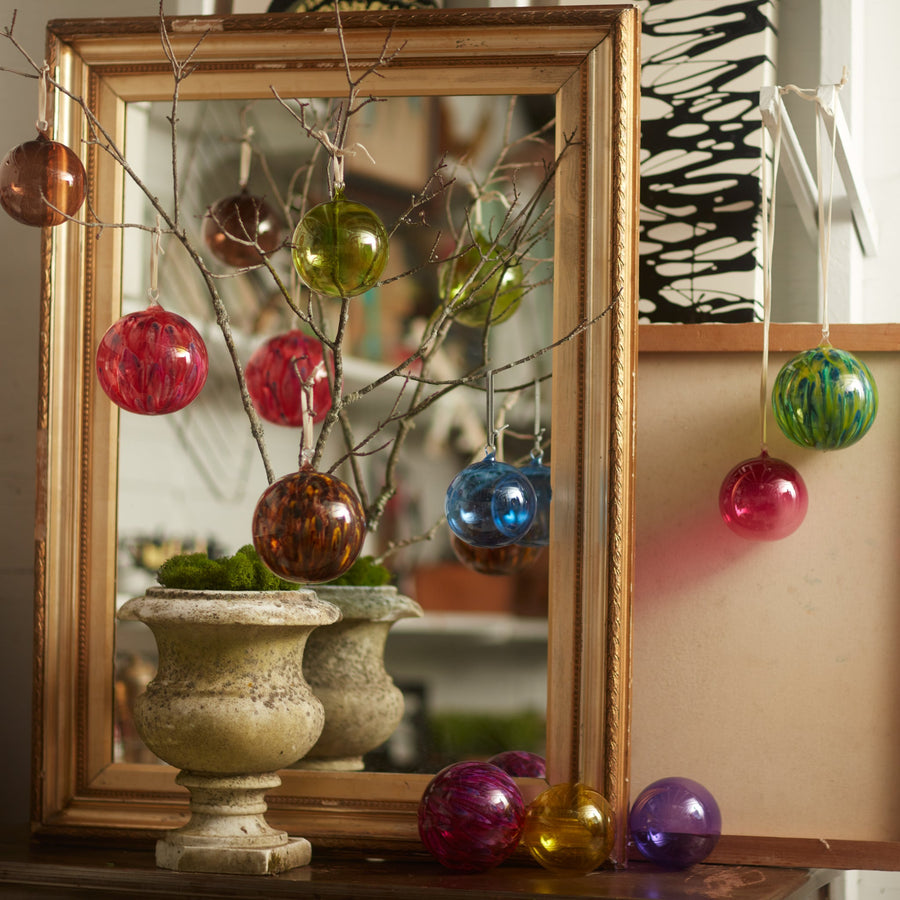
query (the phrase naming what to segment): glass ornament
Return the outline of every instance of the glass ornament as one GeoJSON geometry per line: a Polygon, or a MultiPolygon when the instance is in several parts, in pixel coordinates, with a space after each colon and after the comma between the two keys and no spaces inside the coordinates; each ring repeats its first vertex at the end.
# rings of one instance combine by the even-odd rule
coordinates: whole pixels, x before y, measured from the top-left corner
{"type": "Polygon", "coordinates": [[[205,384],[208,372],[208,354],[204,341],[194,326],[180,315],[167,311],[156,303],[145,309],[125,315],[110,326],[100,341],[96,356],[96,372],[101,387],[113,402],[125,411],[145,415],[168,414],[182,409],[197,397],[205,384]]]}
{"type": "Polygon", "coordinates": [[[508,750],[496,754],[488,759],[488,763],[496,766],[514,777],[527,777],[546,778],[546,760],[541,756],[529,751],[508,750]]]}
{"type": "Polygon", "coordinates": [[[315,292],[334,297],[351,297],[367,291],[377,283],[387,263],[389,238],[386,229],[378,216],[365,205],[346,199],[339,189],[332,199],[314,207],[299,222],[294,232],[292,244],[292,256],[295,267],[304,284],[315,292]]]}
{"type": "Polygon", "coordinates": [[[826,342],[815,348],[798,354],[782,367],[773,385],[772,404],[776,421],[785,436],[800,446],[824,450],[844,448],[853,444],[865,435],[874,422],[878,406],[877,386],[867,365],[848,352],[836,349],[826,342]]]}
{"type": "Polygon", "coordinates": [[[535,798],[528,806],[521,841],[535,860],[548,870],[565,874],[587,874],[602,864],[608,857],[613,845],[615,836],[614,815],[611,806],[601,794],[581,783],[564,783],[550,787],[535,798]]]}
{"type": "Polygon", "coordinates": [[[445,305],[454,307],[453,317],[456,322],[471,327],[483,327],[487,324],[496,325],[508,320],[518,309],[524,293],[522,286],[523,276],[522,267],[500,243],[492,247],[493,241],[481,231],[475,231],[473,246],[450,263],[443,277],[442,294],[445,305]]]}
{"type": "Polygon", "coordinates": [[[526,546],[520,543],[494,547],[476,547],[466,543],[455,534],[451,533],[450,543],[455,556],[466,567],[480,574],[495,576],[509,575],[529,567],[540,557],[542,548],[526,546]]]}
{"type": "Polygon", "coordinates": [[[686,868],[705,859],[715,847],[721,834],[722,820],[718,803],[706,787],[691,779],[679,777],[668,777],[654,782],[641,791],[631,809],[629,816],[629,829],[634,843],[643,856],[654,863],[671,868],[686,868]]]}
{"type": "Polygon", "coordinates": [[[450,530],[465,542],[476,547],[499,547],[518,542],[530,528],[536,510],[536,496],[530,481],[515,467],[496,460],[494,453],[487,451],[484,459],[465,468],[456,476],[448,487],[445,499],[445,512],[450,530]]]}
{"type": "Polygon", "coordinates": [[[808,493],[803,479],[794,467],[780,459],[772,458],[764,451],[757,457],[745,460],[732,468],[723,481],[719,494],[719,507],[721,516],[730,529],[741,537],[753,540],[778,540],[793,534],[804,520],[808,506],[808,493]]]}
{"type": "Polygon", "coordinates": [[[285,476],[268,486],[257,502],[252,521],[253,544],[266,566],[278,576],[291,581],[314,584],[333,580],[348,570],[361,551],[366,531],[365,511],[355,493],[347,483],[334,476],[316,471],[306,465],[298,471],[285,476]]]}
{"type": "Polygon", "coordinates": [[[263,198],[250,194],[245,188],[240,193],[223,198],[213,204],[203,221],[202,236],[206,245],[217,259],[229,266],[239,268],[259,265],[263,259],[281,247],[283,236],[283,226],[279,215],[263,198]]]}
{"type": "Polygon", "coordinates": [[[59,225],[78,211],[84,201],[86,190],[86,174],[80,159],[70,148],[39,133],[37,138],[19,145],[10,150],[0,165],[0,204],[11,217],[20,223],[38,227],[59,225]]]}
{"type": "Polygon", "coordinates": [[[301,399],[304,381],[313,377],[312,409],[314,422],[321,422],[331,408],[331,394],[328,375],[324,365],[317,369],[324,359],[323,345],[319,341],[306,335],[298,329],[268,339],[256,349],[245,366],[245,379],[251,399],[259,415],[268,422],[285,426],[300,427],[303,422],[301,399]]]}
{"type": "Polygon", "coordinates": [[[529,462],[520,468],[521,473],[526,476],[534,489],[536,497],[536,506],[534,519],[530,528],[519,542],[523,545],[534,547],[542,547],[549,544],[550,530],[550,505],[552,493],[551,486],[551,468],[543,464],[541,453],[533,451],[529,462]]]}
{"type": "Polygon", "coordinates": [[[511,855],[518,844],[525,816],[525,805],[515,781],[501,769],[487,763],[471,761],[452,764],[441,770],[429,783],[424,792],[418,808],[418,829],[420,837],[427,850],[444,866],[450,869],[468,872],[484,871],[498,865],[511,855]]]}

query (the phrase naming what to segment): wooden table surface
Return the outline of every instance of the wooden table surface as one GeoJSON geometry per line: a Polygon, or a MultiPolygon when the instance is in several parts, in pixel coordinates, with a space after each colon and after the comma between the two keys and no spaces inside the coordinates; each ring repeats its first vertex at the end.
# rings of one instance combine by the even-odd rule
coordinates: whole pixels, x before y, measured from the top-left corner
{"type": "Polygon", "coordinates": [[[482,874],[456,874],[430,861],[381,861],[328,857],[314,852],[312,865],[275,876],[214,875],[172,872],[156,868],[152,847],[126,849],[94,843],[78,845],[29,841],[25,833],[0,834],[0,898],[41,897],[57,900],[88,897],[126,897],[132,900],[167,897],[195,898],[274,898],[285,897],[426,900],[515,900],[535,896],[565,900],[588,897],[621,900],[802,900],[829,896],[827,884],[839,875],[835,870],[787,869],[740,866],[698,865],[684,871],[666,871],[641,862],[619,871],[601,870],[586,876],[560,876],[536,867],[507,864],[482,874]]]}

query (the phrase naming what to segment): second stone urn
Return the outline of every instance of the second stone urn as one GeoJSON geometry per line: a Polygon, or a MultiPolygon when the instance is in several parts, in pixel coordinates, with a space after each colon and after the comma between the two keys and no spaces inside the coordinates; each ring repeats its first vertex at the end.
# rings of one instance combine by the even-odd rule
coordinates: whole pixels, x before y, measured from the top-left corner
{"type": "Polygon", "coordinates": [[[134,704],[135,723],[142,740],[161,759],[181,770],[176,780],[191,792],[191,819],[184,827],[170,832],[157,843],[156,860],[160,867],[185,871],[256,874],[273,874],[310,862],[310,843],[268,826],[264,794],[281,784],[277,771],[305,755],[323,732],[324,710],[304,676],[304,651],[310,634],[339,620],[341,612],[309,590],[269,592],[213,592],[152,588],[143,596],[126,602],[117,618],[145,622],[155,635],[159,657],[157,674],[134,704]]]}
{"type": "Polygon", "coordinates": [[[319,586],[314,589],[319,598],[336,606],[341,612],[340,622],[316,630],[310,637],[304,659],[304,676],[325,708],[325,724],[318,741],[294,768],[353,771],[364,769],[363,755],[381,745],[398,728],[404,712],[403,694],[385,669],[384,650],[390,628],[399,618],[423,616],[423,610],[414,600],[401,594],[392,586],[319,586]]]}

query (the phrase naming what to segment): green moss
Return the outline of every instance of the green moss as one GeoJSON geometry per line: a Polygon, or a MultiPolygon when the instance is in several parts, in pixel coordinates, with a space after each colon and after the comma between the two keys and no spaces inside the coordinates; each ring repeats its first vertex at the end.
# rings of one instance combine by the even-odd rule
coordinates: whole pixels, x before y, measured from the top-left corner
{"type": "Polygon", "coordinates": [[[301,585],[281,579],[268,570],[256,552],[252,545],[245,545],[233,555],[212,559],[202,553],[181,554],[168,559],[157,572],[157,581],[165,587],[189,590],[262,591],[298,589],[301,585]]]}
{"type": "Polygon", "coordinates": [[[376,562],[372,556],[362,556],[357,558],[353,564],[342,576],[329,582],[328,585],[343,586],[381,586],[389,584],[392,579],[392,573],[384,566],[376,562]]]}

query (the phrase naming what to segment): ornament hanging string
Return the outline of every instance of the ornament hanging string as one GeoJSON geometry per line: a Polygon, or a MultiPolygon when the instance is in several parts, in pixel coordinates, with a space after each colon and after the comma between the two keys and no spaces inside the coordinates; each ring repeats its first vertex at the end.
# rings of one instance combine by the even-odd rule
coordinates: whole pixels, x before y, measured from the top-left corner
{"type": "Polygon", "coordinates": [[[47,111],[49,87],[49,66],[45,60],[40,70],[39,81],[38,110],[38,117],[36,123],[37,130],[42,134],[46,133],[49,129],[49,122],[47,118],[47,111]]]}
{"type": "Polygon", "coordinates": [[[311,464],[314,456],[314,387],[317,379],[324,368],[324,364],[320,362],[315,366],[306,379],[301,378],[298,358],[293,358],[292,363],[296,374],[301,383],[300,397],[302,424],[302,437],[299,464],[301,469],[311,464]]]}
{"type": "Polygon", "coordinates": [[[332,194],[337,191],[343,189],[345,185],[344,176],[344,157],[356,155],[357,150],[361,150],[374,166],[375,161],[365,146],[357,142],[349,148],[344,148],[333,142],[326,132],[322,129],[312,132],[312,136],[316,138],[325,148],[330,155],[330,165],[331,187],[332,194]]]}
{"type": "Polygon", "coordinates": [[[543,454],[542,447],[542,440],[545,429],[541,426],[541,395],[540,378],[536,377],[534,381],[534,402],[535,406],[534,423],[534,442],[531,454],[532,460],[540,460],[543,454]]]}
{"type": "Polygon", "coordinates": [[[771,198],[769,195],[767,145],[766,136],[768,130],[763,127],[761,135],[761,207],[763,239],[762,243],[763,293],[763,346],[760,389],[760,409],[761,453],[767,453],[767,425],[768,387],[767,382],[769,347],[769,335],[771,322],[772,258],[774,248],[777,177],[780,165],[780,158],[782,129],[781,106],[779,102],[776,106],[776,122],[772,160],[771,189],[771,198]]]}
{"type": "Polygon", "coordinates": [[[150,257],[149,276],[150,286],[148,290],[148,298],[152,304],[157,304],[159,299],[158,280],[159,256],[164,252],[161,247],[161,230],[159,218],[157,215],[157,223],[155,228],[152,233],[151,252],[150,257]]]}
{"type": "Polygon", "coordinates": [[[250,169],[252,157],[252,140],[254,133],[254,128],[251,126],[247,126],[242,137],[241,146],[239,177],[239,186],[242,191],[245,190],[249,182],[250,169]]]}

